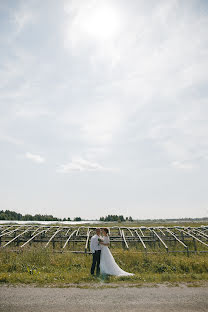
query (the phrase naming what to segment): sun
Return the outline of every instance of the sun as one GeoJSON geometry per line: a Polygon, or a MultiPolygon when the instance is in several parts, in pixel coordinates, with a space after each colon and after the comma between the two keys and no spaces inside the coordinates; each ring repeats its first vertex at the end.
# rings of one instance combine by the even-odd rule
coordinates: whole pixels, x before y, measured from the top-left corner
{"type": "Polygon", "coordinates": [[[100,7],[91,8],[88,15],[85,19],[83,25],[84,28],[88,35],[92,36],[96,38],[104,39],[108,39],[114,37],[118,31],[119,29],[119,20],[118,15],[116,11],[113,7],[102,6],[98,6],[100,7]]]}

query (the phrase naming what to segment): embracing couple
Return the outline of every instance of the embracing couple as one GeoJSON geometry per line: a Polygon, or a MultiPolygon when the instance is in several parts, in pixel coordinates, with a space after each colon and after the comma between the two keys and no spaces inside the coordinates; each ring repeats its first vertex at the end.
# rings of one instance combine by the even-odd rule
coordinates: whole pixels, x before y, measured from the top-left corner
{"type": "Polygon", "coordinates": [[[120,276],[125,276],[134,275],[134,274],[123,271],[116,263],[108,247],[110,243],[109,234],[108,228],[104,228],[102,231],[102,237],[101,234],[101,230],[100,228],[96,228],[96,234],[91,238],[90,247],[93,256],[93,260],[91,268],[91,274],[94,275],[95,269],[96,266],[96,274],[98,277],[100,273],[103,274],[113,275],[120,276]]]}

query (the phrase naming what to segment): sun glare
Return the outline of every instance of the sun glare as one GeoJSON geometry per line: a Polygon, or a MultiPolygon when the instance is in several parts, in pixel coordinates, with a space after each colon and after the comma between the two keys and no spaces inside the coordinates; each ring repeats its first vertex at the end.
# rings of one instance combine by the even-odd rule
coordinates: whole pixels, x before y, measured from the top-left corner
{"type": "Polygon", "coordinates": [[[107,39],[114,36],[117,32],[119,27],[119,24],[118,15],[114,8],[108,7],[98,7],[94,9],[93,9],[87,17],[85,21],[83,27],[84,25],[85,30],[89,35],[102,39],[107,39]]]}

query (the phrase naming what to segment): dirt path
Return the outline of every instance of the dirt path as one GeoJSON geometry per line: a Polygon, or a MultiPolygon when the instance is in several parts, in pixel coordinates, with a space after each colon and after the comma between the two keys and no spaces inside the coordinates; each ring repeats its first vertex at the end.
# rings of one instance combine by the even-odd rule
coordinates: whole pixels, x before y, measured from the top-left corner
{"type": "Polygon", "coordinates": [[[163,286],[155,287],[129,288],[121,287],[117,288],[95,289],[63,288],[47,288],[25,287],[5,287],[0,287],[0,312],[41,312],[57,312],[68,311],[73,312],[96,311],[100,312],[107,311],[121,312],[126,311],[130,312],[135,311],[155,312],[174,311],[186,312],[208,311],[208,287],[171,287],[163,286]]]}

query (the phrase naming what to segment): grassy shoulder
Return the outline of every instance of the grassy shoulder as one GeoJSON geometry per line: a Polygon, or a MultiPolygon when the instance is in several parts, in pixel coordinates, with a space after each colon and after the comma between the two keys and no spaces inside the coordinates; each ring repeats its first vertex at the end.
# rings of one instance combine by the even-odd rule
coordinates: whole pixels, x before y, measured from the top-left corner
{"type": "Polygon", "coordinates": [[[101,283],[106,286],[127,284],[132,285],[138,285],[169,282],[170,283],[202,283],[208,280],[208,256],[205,254],[194,254],[189,257],[183,254],[141,254],[119,249],[113,251],[115,259],[119,266],[126,271],[134,273],[134,277],[124,277],[102,276],[98,279],[90,275],[91,255],[66,253],[54,253],[48,250],[36,248],[26,249],[18,253],[7,250],[0,250],[0,284],[28,284],[42,286],[54,286],[63,287],[66,285],[95,285],[101,283]]]}

